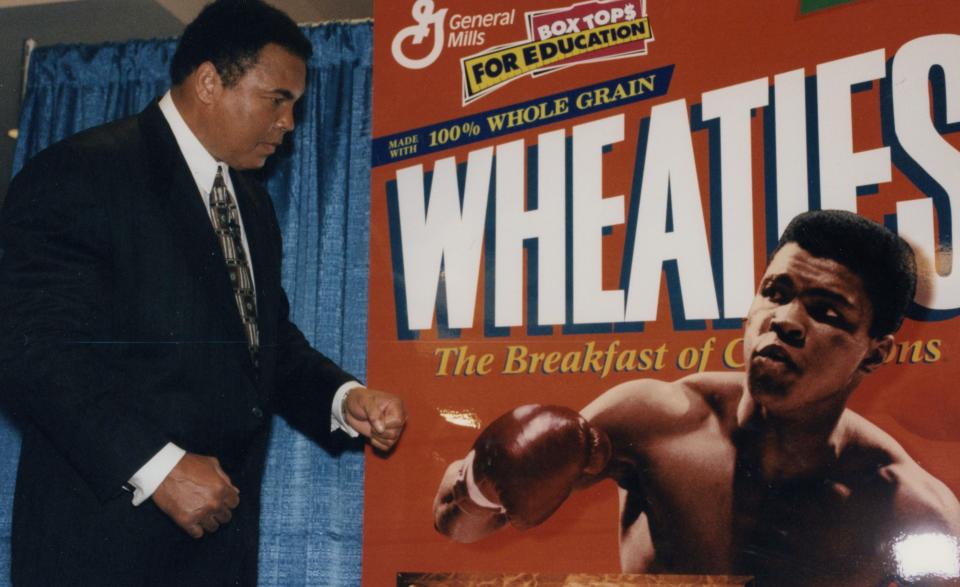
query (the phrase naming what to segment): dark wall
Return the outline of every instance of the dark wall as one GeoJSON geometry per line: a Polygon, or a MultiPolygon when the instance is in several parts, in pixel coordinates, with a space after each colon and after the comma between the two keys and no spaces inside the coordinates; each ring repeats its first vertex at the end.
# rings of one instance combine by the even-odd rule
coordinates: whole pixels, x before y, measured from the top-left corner
{"type": "Polygon", "coordinates": [[[17,127],[20,107],[24,45],[27,39],[32,38],[41,46],[63,43],[95,43],[133,39],[178,36],[182,31],[184,25],[152,0],[85,0],[79,1],[0,9],[0,205],[5,197],[10,177],[15,141],[7,132],[17,127]]]}

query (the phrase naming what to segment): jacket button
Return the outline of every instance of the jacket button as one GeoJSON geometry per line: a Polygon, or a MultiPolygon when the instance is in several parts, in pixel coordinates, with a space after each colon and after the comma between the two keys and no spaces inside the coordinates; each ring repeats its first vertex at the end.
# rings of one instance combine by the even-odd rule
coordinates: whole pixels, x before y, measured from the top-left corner
{"type": "Polygon", "coordinates": [[[257,406],[256,406],[252,408],[251,413],[257,418],[263,418],[264,414],[261,408],[257,406]]]}

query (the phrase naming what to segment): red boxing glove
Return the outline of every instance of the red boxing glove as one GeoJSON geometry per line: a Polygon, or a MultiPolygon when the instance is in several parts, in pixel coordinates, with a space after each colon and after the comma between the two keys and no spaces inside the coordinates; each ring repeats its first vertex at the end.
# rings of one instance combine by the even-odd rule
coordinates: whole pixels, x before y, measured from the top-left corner
{"type": "Polygon", "coordinates": [[[611,445],[606,433],[592,425],[576,411],[560,406],[526,405],[517,408],[493,421],[479,436],[473,448],[472,488],[488,500],[486,506],[501,505],[513,526],[522,529],[536,526],[548,518],[569,495],[580,479],[601,473],[611,457],[611,445]]]}

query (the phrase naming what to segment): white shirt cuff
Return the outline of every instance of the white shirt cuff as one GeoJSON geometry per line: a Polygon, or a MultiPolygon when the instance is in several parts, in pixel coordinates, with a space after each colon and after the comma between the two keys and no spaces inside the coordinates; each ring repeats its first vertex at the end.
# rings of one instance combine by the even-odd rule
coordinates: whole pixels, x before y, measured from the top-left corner
{"type": "Polygon", "coordinates": [[[348,392],[353,389],[364,387],[356,381],[350,381],[340,386],[334,396],[331,408],[331,432],[341,430],[351,437],[356,438],[360,434],[347,423],[343,410],[343,405],[348,392]]]}
{"type": "Polygon", "coordinates": [[[133,487],[133,497],[132,502],[134,506],[138,506],[151,497],[158,487],[186,453],[183,449],[172,443],[168,443],[157,453],[128,480],[128,484],[133,487]]]}

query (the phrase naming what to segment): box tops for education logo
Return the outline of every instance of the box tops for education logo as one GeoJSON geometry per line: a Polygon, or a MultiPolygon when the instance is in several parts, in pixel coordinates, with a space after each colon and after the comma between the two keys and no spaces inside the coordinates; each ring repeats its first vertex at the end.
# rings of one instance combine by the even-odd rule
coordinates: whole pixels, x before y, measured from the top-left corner
{"type": "Polygon", "coordinates": [[[648,45],[654,38],[646,13],[646,0],[593,0],[560,8],[525,13],[527,37],[523,42],[495,47],[461,59],[463,104],[466,104],[526,75],[536,76],[552,72],[562,68],[605,60],[644,55],[648,52],[648,45]]]}

